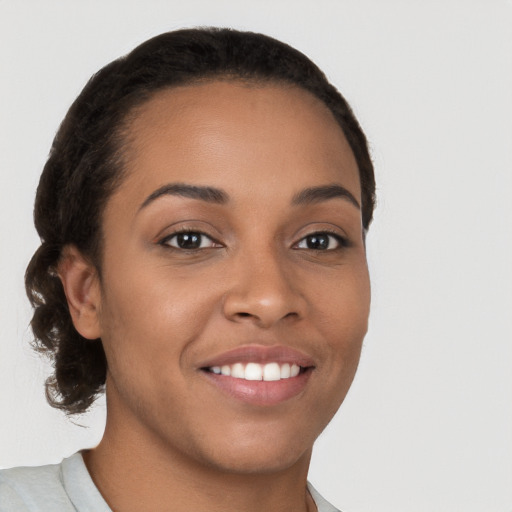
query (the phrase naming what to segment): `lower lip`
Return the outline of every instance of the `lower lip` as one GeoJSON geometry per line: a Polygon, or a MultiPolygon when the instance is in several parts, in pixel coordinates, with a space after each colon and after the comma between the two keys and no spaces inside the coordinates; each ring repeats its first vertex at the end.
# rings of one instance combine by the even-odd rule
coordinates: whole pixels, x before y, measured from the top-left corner
{"type": "Polygon", "coordinates": [[[279,404],[288,400],[302,393],[305,388],[311,374],[313,368],[309,368],[295,377],[284,379],[277,381],[252,381],[216,374],[209,372],[203,371],[204,375],[217,387],[223,392],[236,399],[252,405],[265,406],[270,406],[279,404]]]}

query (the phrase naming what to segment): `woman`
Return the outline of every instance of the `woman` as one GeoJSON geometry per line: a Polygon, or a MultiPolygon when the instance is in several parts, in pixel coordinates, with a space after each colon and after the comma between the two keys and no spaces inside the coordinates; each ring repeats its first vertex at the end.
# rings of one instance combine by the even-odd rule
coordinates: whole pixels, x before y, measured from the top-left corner
{"type": "Polygon", "coordinates": [[[0,477],[0,510],[57,510],[170,511],[201,510],[336,511],[306,481],[313,443],[341,404],[353,380],[367,324],[370,298],[364,241],[373,213],[375,183],[365,137],[345,100],[305,56],[286,45],[262,35],[222,29],[172,31],[152,39],[98,72],[73,104],[57,134],[37,192],[34,223],[43,242],[27,268],[26,287],[35,310],[32,325],[39,349],[54,357],[55,375],[46,383],[49,402],[71,414],[84,412],[104,388],[107,396],[107,421],[104,437],[95,449],[81,452],[52,467],[7,469],[0,477]]]}

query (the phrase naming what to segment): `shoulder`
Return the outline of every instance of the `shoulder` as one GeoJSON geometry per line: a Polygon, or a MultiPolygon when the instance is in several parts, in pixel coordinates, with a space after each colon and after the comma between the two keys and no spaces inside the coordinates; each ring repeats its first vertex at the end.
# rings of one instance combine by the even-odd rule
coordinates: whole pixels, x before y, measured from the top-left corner
{"type": "Polygon", "coordinates": [[[94,485],[89,475],[81,454],[77,453],[57,464],[35,467],[19,467],[0,471],[0,512],[74,512],[79,511],[110,512],[109,508],[94,485]]]}
{"type": "Polygon", "coordinates": [[[308,482],[308,489],[317,507],[318,512],[342,512],[335,507],[324,498],[320,494],[311,484],[312,483],[308,482]]]}
{"type": "Polygon", "coordinates": [[[60,464],[35,467],[19,467],[0,471],[0,512],[11,512],[16,511],[23,512],[44,510],[43,506],[62,507],[57,510],[68,511],[64,504],[68,501],[62,482],[62,473],[60,464]]]}

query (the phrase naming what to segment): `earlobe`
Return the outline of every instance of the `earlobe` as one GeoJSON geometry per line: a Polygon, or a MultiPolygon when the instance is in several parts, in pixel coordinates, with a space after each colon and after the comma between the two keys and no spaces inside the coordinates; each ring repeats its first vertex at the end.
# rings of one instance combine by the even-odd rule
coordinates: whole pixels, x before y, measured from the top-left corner
{"type": "Polygon", "coordinates": [[[101,295],[97,270],[93,264],[85,258],[75,246],[66,246],[63,250],[58,266],[58,275],[61,280],[67,300],[69,309],[75,328],[82,336],[88,339],[96,339],[101,337],[99,314],[101,303],[101,295]]]}

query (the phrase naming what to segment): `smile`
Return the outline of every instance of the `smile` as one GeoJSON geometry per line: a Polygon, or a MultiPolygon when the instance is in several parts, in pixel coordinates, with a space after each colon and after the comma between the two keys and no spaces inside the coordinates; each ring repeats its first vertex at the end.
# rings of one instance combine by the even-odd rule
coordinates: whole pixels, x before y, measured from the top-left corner
{"type": "Polygon", "coordinates": [[[300,351],[284,346],[246,345],[215,356],[199,365],[202,375],[207,378],[207,382],[224,395],[248,405],[260,407],[276,406],[302,394],[305,390],[316,366],[312,358],[300,351]]]}
{"type": "Polygon", "coordinates": [[[239,379],[243,379],[249,381],[276,381],[293,378],[298,376],[300,372],[306,369],[294,363],[290,364],[286,363],[271,362],[264,364],[252,362],[245,364],[239,362],[231,365],[215,366],[205,369],[214,374],[239,379]]]}

